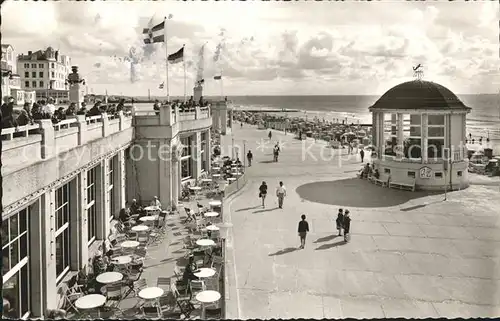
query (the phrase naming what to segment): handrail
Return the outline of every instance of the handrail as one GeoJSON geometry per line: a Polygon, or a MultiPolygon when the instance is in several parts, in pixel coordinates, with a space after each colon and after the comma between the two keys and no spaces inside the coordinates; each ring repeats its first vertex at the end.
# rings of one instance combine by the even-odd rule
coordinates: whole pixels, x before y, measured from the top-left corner
{"type": "Polygon", "coordinates": [[[102,117],[101,115],[98,115],[94,116],[86,117],[86,119],[87,125],[95,123],[100,122],[102,121],[102,117]]]}
{"type": "Polygon", "coordinates": [[[78,122],[76,118],[71,118],[73,119],[69,119],[63,120],[53,125],[55,131],[58,131],[62,129],[66,129],[72,127],[71,124],[78,122]]]}
{"type": "Polygon", "coordinates": [[[6,128],[2,129],[1,137],[2,135],[2,140],[12,140],[14,139],[14,135],[17,134],[16,136],[24,137],[28,137],[30,131],[41,129],[39,124],[34,124],[32,125],[25,125],[17,127],[6,128]],[[4,135],[6,139],[3,139],[4,135]]]}

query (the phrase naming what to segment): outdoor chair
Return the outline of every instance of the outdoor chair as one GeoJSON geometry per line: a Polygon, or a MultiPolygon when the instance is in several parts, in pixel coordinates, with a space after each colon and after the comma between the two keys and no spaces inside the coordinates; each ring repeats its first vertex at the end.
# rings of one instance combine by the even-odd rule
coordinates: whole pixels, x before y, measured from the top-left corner
{"type": "Polygon", "coordinates": [[[141,308],[143,315],[143,317],[147,319],[157,319],[161,318],[161,316],[159,308],[155,306],[152,306],[148,307],[144,306],[141,308]]]}
{"type": "Polygon", "coordinates": [[[147,287],[147,283],[146,279],[139,279],[138,281],[134,281],[132,285],[132,291],[133,291],[135,296],[137,296],[139,292],[147,287]]]}
{"type": "Polygon", "coordinates": [[[189,292],[190,292],[192,297],[195,297],[198,293],[206,290],[206,288],[205,284],[203,280],[191,280],[189,283],[189,292]]]}
{"type": "Polygon", "coordinates": [[[212,261],[211,268],[213,268],[218,265],[222,265],[224,264],[224,260],[223,257],[214,255],[212,257],[212,261]]]}
{"type": "Polygon", "coordinates": [[[170,290],[170,282],[171,282],[170,278],[166,277],[158,277],[157,280],[157,287],[161,288],[162,289],[167,292],[171,291],[170,290]]]}
{"type": "Polygon", "coordinates": [[[205,308],[205,313],[206,319],[213,320],[218,320],[222,318],[222,311],[220,307],[218,308],[205,308]]]}
{"type": "Polygon", "coordinates": [[[113,301],[121,301],[122,297],[122,283],[120,282],[112,284],[110,284],[106,285],[106,296],[108,301],[112,300],[113,301]]]}
{"type": "Polygon", "coordinates": [[[187,215],[186,219],[182,222],[184,223],[187,223],[193,221],[193,217],[192,212],[189,207],[184,207],[185,211],[187,215]]]}
{"type": "Polygon", "coordinates": [[[62,304],[62,308],[67,311],[72,310],[78,313],[79,313],[79,311],[76,307],[74,303],[75,303],[75,301],[84,296],[84,294],[80,292],[72,292],[65,283],[64,285],[60,287],[58,291],[59,294],[62,298],[63,303],[62,304]]]}
{"type": "Polygon", "coordinates": [[[172,295],[173,293],[177,305],[180,310],[181,314],[184,315],[184,319],[187,319],[195,308],[193,304],[191,302],[191,296],[189,295],[181,295],[178,290],[174,283],[171,286],[172,295]]]}
{"type": "Polygon", "coordinates": [[[176,304],[176,300],[170,289],[169,289],[168,293],[159,298],[158,303],[159,303],[158,307],[162,318],[175,319],[180,319],[180,312],[176,312],[175,310],[176,304]]]}

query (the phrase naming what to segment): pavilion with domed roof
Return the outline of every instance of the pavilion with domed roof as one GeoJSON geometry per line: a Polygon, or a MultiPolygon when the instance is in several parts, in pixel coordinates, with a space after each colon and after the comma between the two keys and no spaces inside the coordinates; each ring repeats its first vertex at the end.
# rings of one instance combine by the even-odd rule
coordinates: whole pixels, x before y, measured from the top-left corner
{"type": "Polygon", "coordinates": [[[384,94],[369,108],[373,119],[372,143],[375,147],[372,157],[375,168],[379,170],[380,176],[380,181],[388,182],[390,187],[412,186],[416,189],[425,190],[453,190],[468,187],[468,159],[465,145],[466,131],[466,116],[471,110],[451,91],[442,85],[432,82],[419,79],[402,83],[390,89],[384,94]]]}

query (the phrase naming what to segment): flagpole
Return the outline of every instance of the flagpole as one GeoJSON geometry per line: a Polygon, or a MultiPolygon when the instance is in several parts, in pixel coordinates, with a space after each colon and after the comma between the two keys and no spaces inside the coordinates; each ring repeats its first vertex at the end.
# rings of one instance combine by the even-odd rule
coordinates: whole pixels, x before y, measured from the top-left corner
{"type": "MultiPolygon", "coordinates": [[[[184,102],[186,102],[187,85],[186,67],[184,51],[183,54],[183,60],[184,76],[184,102]]],[[[183,49],[185,46],[186,45],[183,45],[183,49]]]]}
{"type": "Polygon", "coordinates": [[[219,80],[221,80],[220,85],[221,83],[220,87],[221,85],[221,100],[225,99],[224,98],[223,91],[223,84],[222,69],[220,75],[221,75],[221,79],[219,80]]]}
{"type": "Polygon", "coordinates": [[[169,89],[169,68],[168,55],[167,36],[167,17],[164,17],[164,40],[165,44],[166,64],[166,86],[167,98],[167,102],[170,102],[169,89]]]}

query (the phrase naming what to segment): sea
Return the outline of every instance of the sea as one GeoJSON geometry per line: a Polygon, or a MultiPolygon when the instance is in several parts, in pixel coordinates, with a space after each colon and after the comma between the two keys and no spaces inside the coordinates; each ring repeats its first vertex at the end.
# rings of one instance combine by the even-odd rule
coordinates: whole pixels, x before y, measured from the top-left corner
{"type": "MultiPolygon", "coordinates": [[[[357,95],[347,96],[333,95],[329,96],[228,96],[227,99],[232,102],[235,109],[272,110],[280,111],[284,109],[298,111],[287,113],[287,117],[299,117],[311,120],[315,118],[326,121],[345,120],[349,123],[371,124],[372,118],[368,108],[375,103],[380,96],[357,95]]],[[[483,136],[483,142],[488,136],[495,145],[500,144],[500,94],[478,94],[476,95],[458,95],[464,104],[472,108],[471,112],[467,118],[467,130],[476,140],[483,136]]],[[[143,104],[141,103],[134,106],[140,110],[152,110],[152,103],[143,104]]],[[[217,100],[221,97],[206,97],[207,100],[217,100]]]]}

